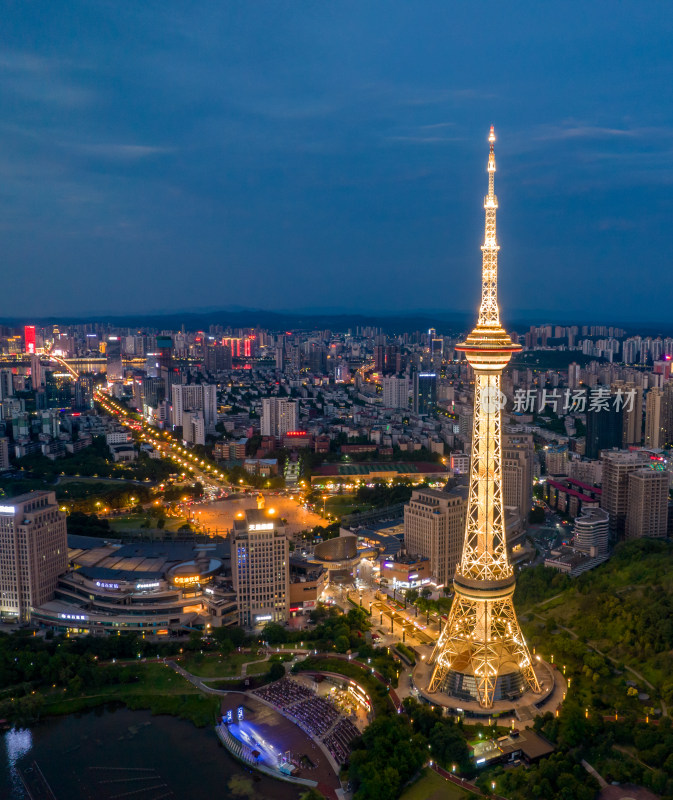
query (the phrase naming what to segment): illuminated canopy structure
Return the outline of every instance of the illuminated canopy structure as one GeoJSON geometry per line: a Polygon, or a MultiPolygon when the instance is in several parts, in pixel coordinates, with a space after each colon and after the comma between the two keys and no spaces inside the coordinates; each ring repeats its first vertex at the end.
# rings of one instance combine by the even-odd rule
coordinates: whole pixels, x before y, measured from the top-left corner
{"type": "Polygon", "coordinates": [[[481,707],[490,708],[496,700],[515,700],[527,691],[541,692],[530,655],[519,625],[512,602],[515,580],[506,550],[503,504],[501,444],[501,375],[512,354],[520,349],[501,326],[497,298],[497,258],[496,219],[497,199],[494,192],[495,157],[494,152],[495,133],[491,126],[488,167],[489,185],[485,202],[485,238],[483,246],[482,295],[477,325],[464,342],[455,348],[464,352],[475,373],[475,393],[468,505],[463,553],[454,578],[455,595],[449,618],[430,659],[432,670],[428,691],[448,694],[456,698],[476,701],[481,707]]]}

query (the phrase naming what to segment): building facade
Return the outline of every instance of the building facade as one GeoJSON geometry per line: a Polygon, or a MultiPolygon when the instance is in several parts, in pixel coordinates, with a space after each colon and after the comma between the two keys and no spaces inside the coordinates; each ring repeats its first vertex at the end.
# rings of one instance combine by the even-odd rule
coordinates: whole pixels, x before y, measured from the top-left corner
{"type": "Polygon", "coordinates": [[[0,616],[14,618],[22,622],[29,622],[32,609],[52,598],[59,578],[67,569],[67,550],[66,515],[59,510],[54,493],[40,491],[24,495],[4,501],[0,508],[0,616]]]}
{"type": "Polygon", "coordinates": [[[669,479],[667,473],[647,468],[631,471],[628,475],[628,496],[625,532],[627,538],[657,537],[661,538],[667,536],[668,516],[668,496],[669,479]]]}
{"type": "Polygon", "coordinates": [[[295,431],[298,427],[298,404],[294,401],[283,398],[272,397],[262,399],[262,411],[261,434],[265,436],[281,437],[290,431],[295,431]]]}
{"type": "Polygon", "coordinates": [[[637,451],[632,452],[619,450],[605,451],[601,453],[602,469],[602,491],[600,505],[610,516],[610,531],[613,536],[618,536],[624,533],[628,503],[628,477],[629,473],[643,467],[647,457],[644,453],[637,451]]]}
{"type": "Polygon", "coordinates": [[[428,559],[430,573],[438,585],[450,585],[461,556],[464,536],[466,507],[466,492],[455,491],[450,493],[444,491],[423,489],[413,491],[411,499],[404,509],[404,538],[406,551],[411,555],[417,555],[428,559]]]}
{"type": "Polygon", "coordinates": [[[239,624],[248,629],[263,627],[267,622],[284,623],[289,619],[290,597],[289,543],[284,526],[271,512],[259,509],[243,511],[243,516],[235,519],[231,540],[232,577],[239,611],[239,624]]]}

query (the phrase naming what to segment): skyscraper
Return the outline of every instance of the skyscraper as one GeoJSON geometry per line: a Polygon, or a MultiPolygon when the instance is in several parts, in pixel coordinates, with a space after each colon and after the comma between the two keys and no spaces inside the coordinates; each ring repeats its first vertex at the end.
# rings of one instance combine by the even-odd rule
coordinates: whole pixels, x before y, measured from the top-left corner
{"type": "Polygon", "coordinates": [[[5,500],[0,507],[0,615],[28,623],[32,609],[52,599],[59,577],[67,569],[67,540],[65,514],[59,510],[54,492],[39,491],[5,500]]]}
{"type": "Polygon", "coordinates": [[[462,558],[454,578],[455,596],[449,617],[431,657],[432,673],[428,688],[430,693],[441,693],[475,701],[483,708],[491,708],[494,702],[522,696],[528,688],[539,693],[540,687],[513,606],[515,579],[506,549],[501,446],[501,376],[513,353],[520,349],[501,326],[497,301],[497,258],[496,219],[497,199],[494,192],[495,157],[494,152],[495,134],[492,126],[489,138],[490,146],[488,165],[489,187],[485,202],[485,238],[483,246],[482,295],[477,326],[457,349],[464,352],[475,373],[475,399],[467,516],[462,558]]]}
{"type": "Polygon", "coordinates": [[[244,516],[235,518],[231,538],[232,575],[239,611],[239,625],[248,628],[260,627],[269,622],[285,623],[289,616],[289,543],[283,524],[269,511],[253,509],[244,511],[244,516]]]}
{"type": "Polygon", "coordinates": [[[415,414],[426,415],[432,412],[436,408],[437,388],[437,373],[419,372],[414,373],[413,394],[413,410],[415,414]]]}
{"type": "Polygon", "coordinates": [[[206,433],[214,430],[217,420],[217,386],[208,384],[193,384],[189,385],[176,384],[172,386],[173,421],[174,426],[183,426],[185,412],[202,412],[206,433]]]}
{"type": "Polygon", "coordinates": [[[616,448],[620,448],[622,444],[624,424],[623,419],[623,408],[616,408],[610,397],[609,408],[599,408],[587,410],[586,457],[590,459],[597,459],[602,450],[616,448]]]}
{"type": "Polygon", "coordinates": [[[106,348],[106,373],[108,381],[117,381],[123,379],[123,369],[122,356],[121,341],[118,336],[109,336],[106,348]]]}

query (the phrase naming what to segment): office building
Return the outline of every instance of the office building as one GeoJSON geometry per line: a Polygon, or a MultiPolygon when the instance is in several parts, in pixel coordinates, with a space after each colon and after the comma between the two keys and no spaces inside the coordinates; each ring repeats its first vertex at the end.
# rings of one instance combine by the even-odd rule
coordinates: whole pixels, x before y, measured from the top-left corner
{"type": "Polygon", "coordinates": [[[602,450],[621,447],[623,436],[623,409],[615,407],[612,396],[608,396],[607,407],[599,407],[592,410],[587,410],[586,437],[586,446],[585,455],[590,459],[597,459],[602,450]]]}
{"type": "Polygon", "coordinates": [[[231,558],[233,583],[237,599],[240,625],[248,629],[262,627],[268,622],[285,623],[289,617],[289,543],[284,526],[270,510],[254,509],[248,510],[234,520],[234,526],[231,535],[231,558]]]}
{"type": "Polygon", "coordinates": [[[436,409],[437,391],[437,373],[421,372],[414,373],[413,390],[413,410],[415,414],[424,415],[432,413],[436,409]]]}
{"type": "Polygon", "coordinates": [[[669,477],[667,472],[655,470],[648,468],[642,468],[629,472],[628,477],[627,512],[626,517],[625,532],[626,538],[656,537],[661,538],[667,536],[668,513],[669,477]]]}
{"type": "Polygon", "coordinates": [[[262,411],[261,434],[265,436],[283,437],[287,432],[298,430],[298,404],[294,401],[283,398],[272,397],[262,399],[262,411]]]}
{"type": "Polygon", "coordinates": [[[396,377],[392,376],[383,378],[382,385],[383,408],[409,410],[409,380],[405,377],[396,377]]]}
{"type": "Polygon", "coordinates": [[[610,516],[609,524],[612,537],[624,534],[628,502],[628,477],[629,473],[642,468],[647,458],[646,454],[638,451],[633,452],[616,450],[601,452],[602,470],[602,491],[600,505],[610,516]]]}
{"type": "Polygon", "coordinates": [[[465,528],[466,498],[466,490],[460,489],[449,492],[426,489],[412,491],[412,497],[404,509],[404,530],[405,550],[411,555],[417,555],[429,559],[429,571],[437,585],[450,585],[461,556],[465,528]]]}
{"type": "Polygon", "coordinates": [[[0,510],[0,613],[2,617],[15,618],[22,622],[29,622],[32,609],[52,598],[60,575],[67,570],[67,555],[66,515],[59,510],[54,492],[38,491],[1,501],[0,510]]]}
{"type": "Polygon", "coordinates": [[[609,514],[601,508],[593,507],[586,507],[580,516],[575,519],[573,545],[576,549],[586,553],[592,557],[608,554],[609,524],[609,514]]]}
{"type": "Polygon", "coordinates": [[[122,358],[122,344],[121,339],[117,336],[109,336],[107,341],[106,350],[106,375],[109,382],[122,380],[124,376],[122,358]]]}
{"type": "Polygon", "coordinates": [[[171,388],[173,411],[173,426],[178,427],[184,427],[183,415],[187,412],[202,412],[206,432],[212,432],[217,422],[217,389],[216,385],[200,384],[173,384],[171,388]]]}

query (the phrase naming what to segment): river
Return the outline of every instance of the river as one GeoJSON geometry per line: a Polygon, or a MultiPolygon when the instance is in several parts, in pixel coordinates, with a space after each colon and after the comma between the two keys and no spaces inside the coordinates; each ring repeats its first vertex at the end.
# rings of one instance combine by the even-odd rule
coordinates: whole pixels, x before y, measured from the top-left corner
{"type": "Polygon", "coordinates": [[[296,800],[302,792],[294,786],[249,772],[223,749],[212,729],[197,729],[191,723],[168,716],[152,716],[149,712],[107,708],[80,715],[50,718],[28,729],[11,730],[3,733],[0,757],[0,799],[5,800],[28,800],[30,796],[23,787],[20,772],[31,787],[35,800],[210,800],[216,797],[234,797],[246,800],[296,800]]]}

